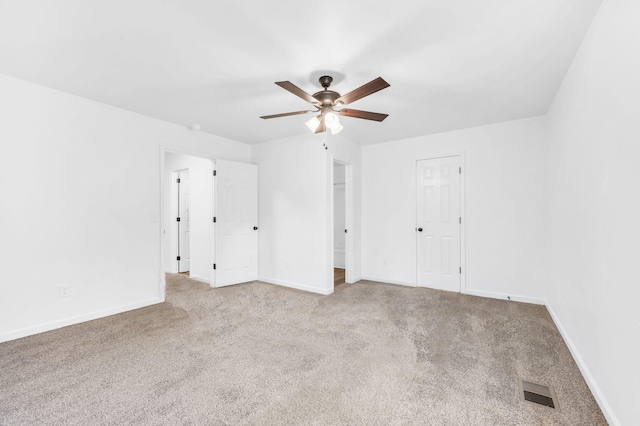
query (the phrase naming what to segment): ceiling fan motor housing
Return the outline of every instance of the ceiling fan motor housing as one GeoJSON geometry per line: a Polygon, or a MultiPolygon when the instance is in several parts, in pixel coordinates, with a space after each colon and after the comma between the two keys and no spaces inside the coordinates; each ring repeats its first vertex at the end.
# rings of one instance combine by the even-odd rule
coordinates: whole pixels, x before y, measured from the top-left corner
{"type": "Polygon", "coordinates": [[[319,78],[320,85],[325,89],[314,94],[312,96],[320,102],[319,106],[323,111],[328,107],[335,106],[335,102],[341,95],[337,92],[328,90],[328,88],[334,79],[330,76],[323,76],[319,78]]]}
{"type": "Polygon", "coordinates": [[[328,90],[324,90],[313,94],[313,97],[319,101],[323,107],[326,106],[333,106],[336,99],[340,98],[340,94],[334,91],[328,90]]]}

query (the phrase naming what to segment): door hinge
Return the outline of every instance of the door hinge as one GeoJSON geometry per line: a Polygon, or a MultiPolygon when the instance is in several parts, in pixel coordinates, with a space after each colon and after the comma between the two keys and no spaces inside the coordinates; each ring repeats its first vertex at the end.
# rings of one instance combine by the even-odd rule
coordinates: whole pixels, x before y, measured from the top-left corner
{"type": "Polygon", "coordinates": [[[216,217],[213,217],[213,223],[216,223],[216,219],[217,221],[216,217]]]}
{"type": "Polygon", "coordinates": [[[181,257],[179,256],[177,256],[177,261],[180,261],[181,259],[181,257]]]}
{"type": "Polygon", "coordinates": [[[182,221],[181,220],[180,217],[177,217],[176,220],[178,222],[182,221]]]}
{"type": "Polygon", "coordinates": [[[213,176],[215,177],[217,175],[217,171],[215,170],[213,170],[213,176]]]}
{"type": "Polygon", "coordinates": [[[178,179],[177,177],[176,182],[176,183],[180,183],[181,182],[179,177],[178,179]]]}
{"type": "Polygon", "coordinates": [[[459,174],[463,173],[462,172],[462,168],[460,166],[459,168],[459,174]]]}
{"type": "Polygon", "coordinates": [[[459,271],[460,275],[462,273],[462,269],[460,266],[459,271]]]}
{"type": "Polygon", "coordinates": [[[214,262],[213,267],[214,271],[216,269],[216,265],[214,262]]]}
{"type": "Polygon", "coordinates": [[[461,218],[460,216],[459,218],[459,224],[461,224],[462,223],[461,218]]]}

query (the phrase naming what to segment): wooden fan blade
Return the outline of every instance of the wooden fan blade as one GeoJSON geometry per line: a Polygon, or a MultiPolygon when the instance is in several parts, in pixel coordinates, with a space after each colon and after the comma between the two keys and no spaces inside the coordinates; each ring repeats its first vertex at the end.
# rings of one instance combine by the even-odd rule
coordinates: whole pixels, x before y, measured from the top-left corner
{"type": "Polygon", "coordinates": [[[345,105],[353,102],[390,86],[390,84],[380,77],[378,77],[370,82],[344,95],[337,99],[334,103],[335,104],[341,103],[345,105]]]}
{"type": "Polygon", "coordinates": [[[366,111],[357,110],[353,109],[343,109],[339,111],[338,110],[338,114],[344,116],[363,119],[371,120],[380,122],[384,120],[389,114],[378,113],[366,111]]]}
{"type": "Polygon", "coordinates": [[[307,114],[312,113],[317,111],[306,110],[304,111],[300,111],[285,113],[270,115],[265,116],[261,116],[260,118],[265,119],[269,119],[296,115],[307,114]]]}
{"type": "Polygon", "coordinates": [[[326,131],[326,126],[324,117],[323,115],[320,119],[320,123],[318,127],[314,133],[315,134],[321,133],[326,131]]]}
{"type": "Polygon", "coordinates": [[[318,100],[292,83],[288,81],[283,81],[281,82],[274,83],[288,91],[308,102],[314,104],[318,104],[319,102],[318,100]]]}

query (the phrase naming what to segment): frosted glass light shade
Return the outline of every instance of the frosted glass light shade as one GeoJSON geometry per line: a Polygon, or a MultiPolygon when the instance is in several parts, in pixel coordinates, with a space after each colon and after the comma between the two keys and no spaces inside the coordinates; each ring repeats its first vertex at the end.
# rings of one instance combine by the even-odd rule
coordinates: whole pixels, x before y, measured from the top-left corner
{"type": "Polygon", "coordinates": [[[338,121],[338,123],[334,125],[334,126],[330,128],[332,135],[338,134],[343,128],[343,127],[338,121]]]}
{"type": "Polygon", "coordinates": [[[339,120],[337,116],[333,113],[329,112],[325,114],[325,122],[327,127],[331,128],[335,126],[337,124],[339,124],[339,120]]]}
{"type": "Polygon", "coordinates": [[[320,124],[320,120],[316,117],[313,117],[313,118],[309,120],[305,123],[309,129],[313,132],[315,132],[320,124]]]}

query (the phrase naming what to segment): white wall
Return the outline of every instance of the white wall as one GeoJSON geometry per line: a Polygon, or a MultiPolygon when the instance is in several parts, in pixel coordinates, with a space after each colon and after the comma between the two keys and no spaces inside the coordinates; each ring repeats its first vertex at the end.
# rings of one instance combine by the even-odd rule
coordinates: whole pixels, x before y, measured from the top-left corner
{"type": "Polygon", "coordinates": [[[0,185],[3,204],[0,215],[2,294],[0,298],[0,341],[6,340],[161,301],[162,285],[160,250],[160,146],[196,154],[247,161],[250,155],[249,146],[206,134],[191,132],[182,127],[5,76],[0,75],[0,140],[2,144],[2,166],[0,170],[0,185]],[[68,286],[71,294],[66,298],[59,298],[59,286],[68,286]]]}
{"type": "Polygon", "coordinates": [[[638,273],[640,230],[640,123],[640,2],[633,0],[605,0],[602,5],[549,111],[549,139],[547,156],[549,167],[551,275],[547,293],[549,305],[608,420],[613,424],[640,425],[640,287],[638,273]]]}
{"type": "MultiPolygon", "coordinates": [[[[332,178],[333,157],[342,161],[359,164],[359,147],[352,142],[337,136],[332,137],[329,150],[323,149],[323,135],[304,134],[299,136],[266,142],[253,146],[251,161],[259,166],[259,221],[260,225],[259,254],[259,279],[269,282],[329,295],[333,291],[332,258],[333,254],[332,239],[332,178]]],[[[355,223],[355,235],[359,236],[359,223],[355,223]]],[[[357,215],[360,207],[355,206],[357,215]]]]}
{"type": "Polygon", "coordinates": [[[363,172],[362,176],[363,276],[369,279],[409,285],[416,284],[416,160],[464,152],[463,176],[466,192],[463,220],[466,237],[466,262],[463,266],[467,292],[491,296],[543,303],[546,274],[545,240],[546,192],[544,181],[544,118],[538,117],[388,143],[365,146],[362,150],[363,172]]]}
{"type": "Polygon", "coordinates": [[[345,184],[345,166],[341,164],[337,163],[334,162],[333,173],[334,179],[333,181],[334,185],[337,184],[345,184]]]}
{"type": "Polygon", "coordinates": [[[177,272],[177,228],[176,223],[177,203],[176,184],[172,177],[175,171],[189,169],[190,199],[190,278],[208,283],[210,282],[212,267],[212,228],[213,206],[212,202],[213,192],[213,179],[212,175],[213,165],[211,160],[179,153],[166,152],[165,157],[165,170],[163,208],[164,269],[173,273],[177,272]]]}

